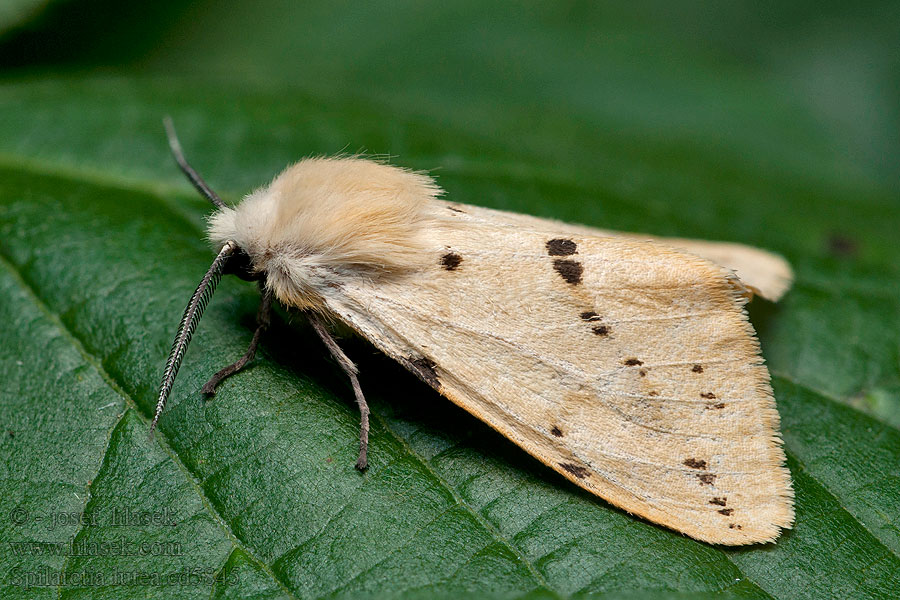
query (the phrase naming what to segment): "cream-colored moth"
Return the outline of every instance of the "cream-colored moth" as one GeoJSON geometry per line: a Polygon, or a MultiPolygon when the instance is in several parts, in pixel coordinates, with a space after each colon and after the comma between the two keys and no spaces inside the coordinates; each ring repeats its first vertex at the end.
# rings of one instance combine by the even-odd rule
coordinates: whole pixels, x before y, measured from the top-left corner
{"type": "Polygon", "coordinates": [[[443,395],[482,420],[567,479],[626,511],[708,543],[736,545],[773,541],[793,522],[793,492],[778,429],[779,420],[766,368],[744,307],[752,291],[776,301],[790,285],[791,270],[783,259],[763,251],[738,245],[622,234],[445,201],[433,179],[423,174],[358,157],[312,158],[295,163],[233,208],[226,206],[185,161],[170,123],[166,122],[174,155],[196,188],[216,205],[207,234],[219,253],[187,307],[167,365],[152,426],[156,426],[190,337],[222,273],[259,281],[262,297],[257,330],[245,357],[216,374],[203,389],[205,393],[252,360],[261,331],[268,325],[272,301],[303,311],[351,380],[362,415],[359,468],[367,467],[368,410],[354,367],[328,332],[327,321],[344,323],[443,395]]]}

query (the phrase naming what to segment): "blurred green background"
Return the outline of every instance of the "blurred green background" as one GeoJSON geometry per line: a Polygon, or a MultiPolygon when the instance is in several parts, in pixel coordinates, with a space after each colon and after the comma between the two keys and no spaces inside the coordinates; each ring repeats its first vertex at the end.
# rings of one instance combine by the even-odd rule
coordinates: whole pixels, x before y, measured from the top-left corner
{"type": "MultiPolygon", "coordinates": [[[[47,2],[8,0],[4,64],[17,67],[124,70],[130,74],[180,76],[348,100],[376,102],[397,111],[482,133],[530,138],[559,121],[577,119],[581,129],[604,130],[665,149],[685,143],[704,147],[707,158],[725,150],[739,155],[731,159],[796,175],[877,181],[897,189],[900,154],[900,6],[895,2],[680,2],[639,1],[620,6],[589,2],[295,2],[288,0],[160,1],[141,6],[105,0],[47,2]],[[524,132],[519,118],[535,119],[524,132]],[[19,24],[16,17],[32,16],[19,24]]],[[[591,162],[587,149],[560,147],[549,153],[548,160],[579,156],[591,162]]]]}
{"type": "Polygon", "coordinates": [[[900,579],[900,247],[900,2],[657,2],[294,2],[286,0],[125,3],[108,0],[5,0],[0,6],[0,289],[0,393],[0,514],[173,509],[177,527],[37,526],[32,520],[0,519],[0,543],[146,541],[181,545],[178,553],[147,556],[28,552],[8,544],[0,550],[0,594],[6,597],[270,597],[379,596],[616,597],[891,598],[900,579]],[[797,270],[796,286],[778,306],[757,300],[749,308],[771,370],[797,495],[798,523],[775,544],[736,550],[710,547],[630,517],[571,486],[357,340],[344,340],[373,406],[372,468],[364,477],[352,471],[357,418],[348,386],[300,319],[287,315],[263,340],[261,358],[206,404],[196,392],[210,374],[242,353],[252,332],[256,292],[241,282],[224,280],[195,338],[155,443],[145,438],[158,380],[182,307],[213,256],[202,238],[207,205],[193,193],[171,161],[160,123],[171,113],[191,162],[229,203],[304,155],[358,150],[390,154],[396,164],[433,171],[451,199],[623,230],[743,242],[783,253],[797,270]],[[157,576],[193,570],[216,578],[162,585],[157,576]],[[151,580],[111,581],[112,573],[147,573],[151,580]],[[78,581],[79,572],[106,580],[78,581]]]}

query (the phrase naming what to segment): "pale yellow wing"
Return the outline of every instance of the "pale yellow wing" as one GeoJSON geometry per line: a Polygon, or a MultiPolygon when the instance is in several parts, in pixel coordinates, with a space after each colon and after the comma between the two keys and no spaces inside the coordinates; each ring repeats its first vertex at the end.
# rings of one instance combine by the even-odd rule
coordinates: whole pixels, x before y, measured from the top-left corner
{"type": "Polygon", "coordinates": [[[427,237],[431,267],[401,278],[371,282],[350,279],[329,288],[324,301],[332,312],[447,397],[481,419],[565,477],[627,511],[710,543],[743,544],[773,540],[793,521],[792,490],[778,431],[778,414],[754,333],[743,310],[743,288],[730,272],[709,261],[650,242],[576,235],[544,220],[510,224],[471,207],[434,202],[427,237]]]}
{"type": "Polygon", "coordinates": [[[653,236],[648,234],[620,232],[543,219],[532,216],[479,207],[446,203],[448,207],[463,209],[473,218],[495,222],[502,222],[521,227],[543,229],[550,227],[558,233],[599,237],[617,237],[629,239],[653,241],[697,255],[732,270],[751,292],[771,301],[778,301],[790,287],[793,279],[792,269],[787,261],[779,255],[754,247],[736,243],[653,236]]]}

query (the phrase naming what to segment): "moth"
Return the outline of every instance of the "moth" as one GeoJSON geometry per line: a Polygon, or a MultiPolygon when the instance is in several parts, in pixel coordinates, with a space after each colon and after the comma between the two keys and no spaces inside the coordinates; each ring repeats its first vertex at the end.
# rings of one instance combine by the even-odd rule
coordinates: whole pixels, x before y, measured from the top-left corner
{"type": "Polygon", "coordinates": [[[208,236],[218,254],[187,305],[166,366],[151,430],[156,426],[193,332],[223,273],[257,282],[262,293],[257,328],[245,356],[215,374],[201,391],[213,395],[219,382],[246,366],[253,358],[275,302],[306,313],[313,328],[350,379],[361,415],[358,469],[367,468],[369,410],[354,365],[329,333],[329,322],[342,322],[440,393],[486,423],[566,479],[626,511],[705,542],[732,545],[774,541],[793,521],[793,490],[778,428],[779,420],[767,371],[744,306],[753,293],[775,301],[791,286],[791,269],[781,257],[743,245],[624,234],[446,201],[432,177],[361,157],[307,158],[287,168],[268,185],[249,194],[235,207],[226,206],[186,161],[170,121],[166,122],[171,149],[183,172],[216,209],[209,221],[208,236]]]}

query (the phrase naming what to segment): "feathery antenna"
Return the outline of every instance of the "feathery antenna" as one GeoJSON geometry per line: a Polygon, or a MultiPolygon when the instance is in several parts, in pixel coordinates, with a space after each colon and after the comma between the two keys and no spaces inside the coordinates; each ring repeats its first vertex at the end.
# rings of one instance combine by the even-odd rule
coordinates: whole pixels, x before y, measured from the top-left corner
{"type": "Polygon", "coordinates": [[[237,247],[237,243],[229,240],[225,244],[204,276],[191,298],[186,308],[178,329],[173,345],[167,360],[156,409],[150,428],[151,437],[165,405],[188,345],[202,315],[222,276],[225,264],[237,247]]]}
{"type": "Polygon", "coordinates": [[[185,158],[180,143],[176,134],[172,120],[169,116],[165,116],[163,121],[171,151],[178,165],[196,189],[214,205],[218,208],[225,208],[226,206],[216,193],[210,188],[202,178],[190,165],[185,158]]]}

